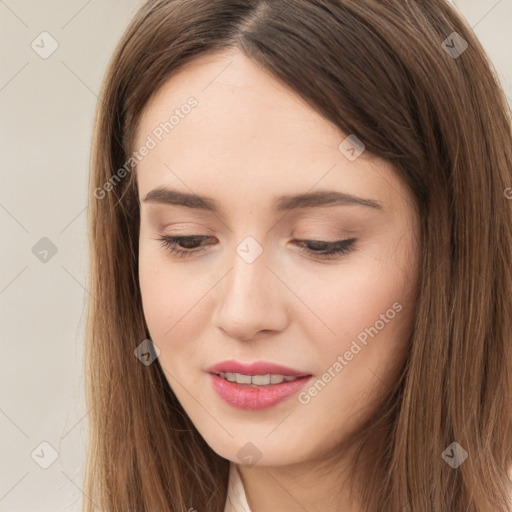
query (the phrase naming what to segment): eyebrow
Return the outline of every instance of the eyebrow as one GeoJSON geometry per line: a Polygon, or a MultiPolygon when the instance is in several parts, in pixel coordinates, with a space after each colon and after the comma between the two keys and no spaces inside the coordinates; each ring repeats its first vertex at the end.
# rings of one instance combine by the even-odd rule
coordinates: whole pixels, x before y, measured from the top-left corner
{"type": "MultiPolygon", "coordinates": [[[[295,195],[284,195],[276,198],[274,205],[274,211],[278,212],[296,209],[301,209],[347,205],[356,205],[378,210],[383,210],[381,203],[375,200],[362,198],[346,193],[335,191],[319,191],[312,193],[306,193],[295,195]]],[[[219,202],[210,197],[204,196],[159,187],[150,191],[142,202],[146,203],[174,205],[216,213],[222,215],[222,208],[219,202]]]]}

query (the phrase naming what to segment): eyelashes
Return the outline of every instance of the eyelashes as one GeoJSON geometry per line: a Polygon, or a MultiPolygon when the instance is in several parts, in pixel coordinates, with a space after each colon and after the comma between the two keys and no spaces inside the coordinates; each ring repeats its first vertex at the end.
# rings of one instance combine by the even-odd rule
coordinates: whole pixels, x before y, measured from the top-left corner
{"type": "Polygon", "coordinates": [[[191,235],[189,236],[180,236],[176,237],[168,236],[161,236],[158,240],[162,242],[162,246],[166,248],[169,252],[178,256],[181,257],[189,255],[195,253],[203,252],[203,249],[198,250],[196,249],[185,249],[185,250],[177,248],[178,244],[187,246],[188,245],[194,245],[194,241],[206,239],[210,237],[198,235],[191,235]]]}
{"type": "Polygon", "coordinates": [[[298,248],[303,252],[319,257],[328,258],[349,254],[352,250],[356,239],[347,239],[333,242],[323,241],[309,240],[296,241],[305,245],[298,248]]]}
{"type": "MultiPolygon", "coordinates": [[[[295,240],[299,245],[299,250],[310,256],[323,259],[338,258],[348,254],[352,251],[356,238],[341,240],[332,242],[315,240],[295,240]]],[[[161,235],[158,239],[161,243],[163,247],[173,255],[180,258],[187,257],[204,252],[204,247],[199,249],[194,246],[211,237],[200,235],[178,236],[169,236],[161,235]]]]}

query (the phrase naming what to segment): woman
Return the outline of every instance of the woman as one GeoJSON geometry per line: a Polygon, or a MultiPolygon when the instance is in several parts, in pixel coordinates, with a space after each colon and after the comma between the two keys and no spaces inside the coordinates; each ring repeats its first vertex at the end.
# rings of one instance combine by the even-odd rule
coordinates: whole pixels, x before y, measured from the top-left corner
{"type": "Polygon", "coordinates": [[[504,96],[483,49],[470,28],[446,1],[252,0],[152,0],[139,10],[118,45],[106,76],[98,108],[91,164],[90,195],[91,294],[87,344],[88,402],[91,413],[84,510],[133,511],[397,511],[505,512],[512,507],[511,324],[512,289],[512,165],[511,124],[504,96]]]}

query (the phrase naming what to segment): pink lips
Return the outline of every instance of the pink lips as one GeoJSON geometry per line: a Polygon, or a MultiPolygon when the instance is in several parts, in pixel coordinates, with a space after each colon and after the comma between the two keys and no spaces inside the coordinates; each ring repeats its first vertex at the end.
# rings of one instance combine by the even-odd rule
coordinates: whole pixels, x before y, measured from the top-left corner
{"type": "Polygon", "coordinates": [[[259,361],[251,364],[244,364],[231,360],[216,364],[206,369],[205,372],[218,374],[221,372],[238,373],[246,375],[255,375],[276,374],[288,376],[294,376],[299,377],[311,375],[306,372],[303,372],[296,370],[272,363],[259,361]]]}
{"type": "Polygon", "coordinates": [[[311,374],[272,363],[264,362],[257,362],[249,365],[231,361],[225,361],[212,366],[204,371],[210,373],[213,388],[224,401],[237,408],[251,410],[258,410],[271,407],[285,400],[300,391],[311,378],[311,374]],[[219,376],[220,372],[235,373],[247,375],[259,375],[274,374],[297,377],[297,379],[293,381],[256,387],[229,381],[219,376]]]}

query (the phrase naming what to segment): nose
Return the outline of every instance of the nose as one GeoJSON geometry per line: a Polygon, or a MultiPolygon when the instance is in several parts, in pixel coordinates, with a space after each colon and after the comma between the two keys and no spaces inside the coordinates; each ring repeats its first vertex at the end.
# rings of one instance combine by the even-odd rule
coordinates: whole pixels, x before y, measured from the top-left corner
{"type": "Polygon", "coordinates": [[[216,301],[212,318],[213,325],[231,337],[238,340],[247,341],[281,331],[286,328],[287,322],[286,299],[286,287],[269,266],[264,250],[254,261],[245,258],[242,252],[235,254],[232,268],[217,286],[216,301]]]}

